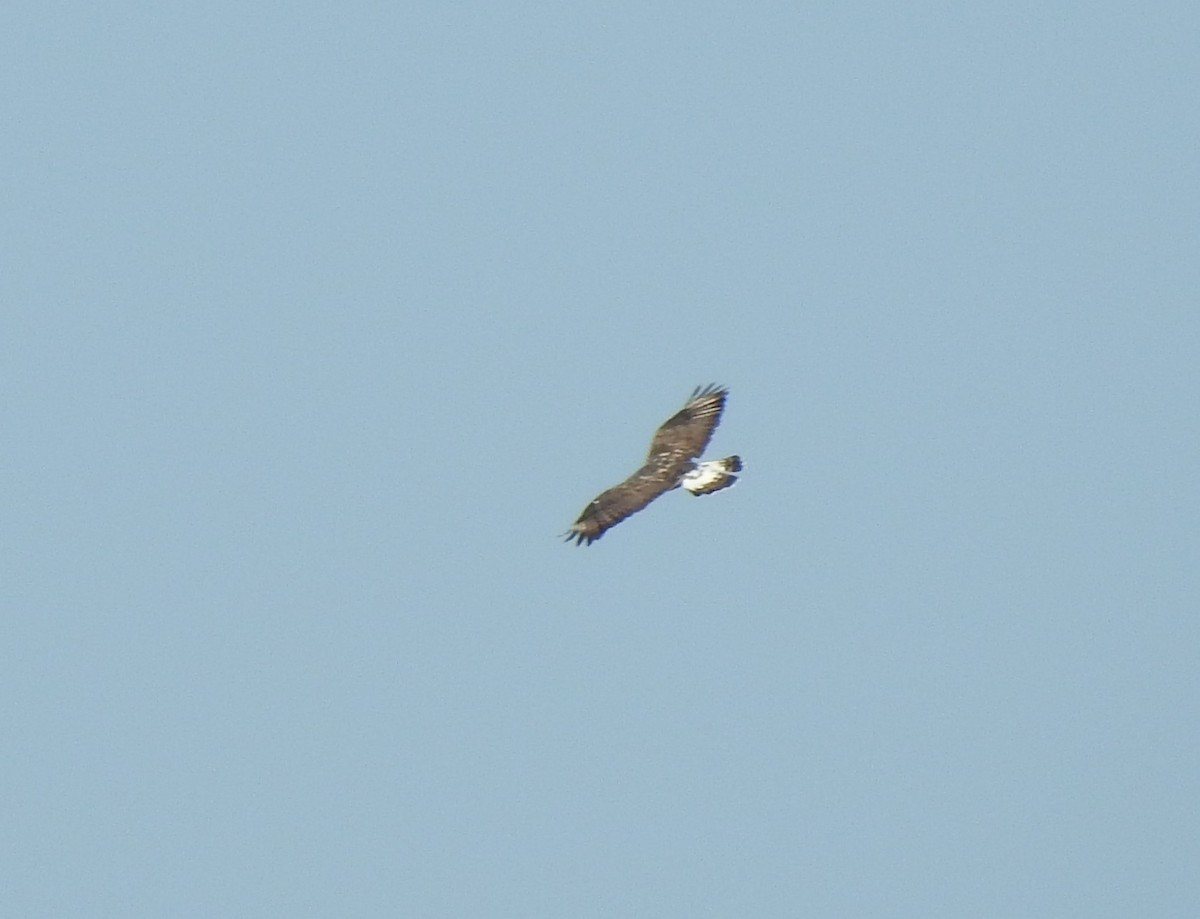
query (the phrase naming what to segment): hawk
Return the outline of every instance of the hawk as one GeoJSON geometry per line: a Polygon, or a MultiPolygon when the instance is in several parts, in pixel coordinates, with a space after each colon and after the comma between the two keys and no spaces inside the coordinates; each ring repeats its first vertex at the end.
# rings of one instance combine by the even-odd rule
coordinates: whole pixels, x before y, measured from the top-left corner
{"type": "Polygon", "coordinates": [[[738,455],[710,461],[698,461],[720,420],[728,394],[727,388],[710,385],[696,388],[681,410],[668,419],[655,433],[644,465],[623,482],[603,492],[590,502],[565,535],[566,541],[589,545],[600,538],[611,527],[644,508],[657,497],[680,486],[693,495],[707,495],[733,485],[743,467],[738,455]]]}

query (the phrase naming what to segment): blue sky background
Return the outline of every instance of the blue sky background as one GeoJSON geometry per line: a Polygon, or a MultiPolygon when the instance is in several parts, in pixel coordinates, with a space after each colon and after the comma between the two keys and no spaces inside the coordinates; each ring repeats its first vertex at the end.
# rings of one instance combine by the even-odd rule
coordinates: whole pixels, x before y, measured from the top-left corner
{"type": "Polygon", "coordinates": [[[1194,3],[506,3],[17,3],[1,14],[0,283],[4,393],[0,679],[0,913],[13,916],[816,917],[1193,917],[1200,914],[1200,492],[1196,477],[1200,328],[1200,13],[1194,3]],[[653,430],[696,386],[716,380],[733,391],[713,449],[746,458],[740,486],[703,501],[673,493],[585,550],[556,540],[589,499],[638,465],[653,430]]]}

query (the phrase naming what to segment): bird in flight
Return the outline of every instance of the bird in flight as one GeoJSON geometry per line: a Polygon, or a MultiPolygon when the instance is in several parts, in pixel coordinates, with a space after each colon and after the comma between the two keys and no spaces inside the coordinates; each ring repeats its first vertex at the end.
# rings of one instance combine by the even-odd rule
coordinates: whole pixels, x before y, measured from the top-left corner
{"type": "Polygon", "coordinates": [[[600,538],[611,527],[644,508],[657,497],[680,486],[693,495],[707,495],[733,485],[743,467],[740,457],[735,455],[716,460],[699,461],[720,420],[728,394],[727,388],[710,385],[696,388],[682,409],[669,418],[654,434],[644,465],[621,483],[603,492],[590,502],[564,536],[567,541],[589,545],[600,538]]]}

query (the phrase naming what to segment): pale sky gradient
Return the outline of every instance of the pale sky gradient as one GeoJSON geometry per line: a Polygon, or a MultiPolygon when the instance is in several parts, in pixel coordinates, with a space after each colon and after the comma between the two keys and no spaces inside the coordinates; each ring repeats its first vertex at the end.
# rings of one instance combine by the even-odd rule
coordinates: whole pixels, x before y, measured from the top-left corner
{"type": "Polygon", "coordinates": [[[235,917],[1007,919],[1192,919],[1200,914],[1200,302],[1200,8],[1194,3],[288,3],[15,3],[1,15],[0,365],[3,369],[0,697],[0,916],[235,917]],[[708,381],[732,388],[713,452],[744,456],[740,485],[708,499],[672,493],[586,549],[557,540],[590,497],[637,467],[655,426],[708,381]]]}

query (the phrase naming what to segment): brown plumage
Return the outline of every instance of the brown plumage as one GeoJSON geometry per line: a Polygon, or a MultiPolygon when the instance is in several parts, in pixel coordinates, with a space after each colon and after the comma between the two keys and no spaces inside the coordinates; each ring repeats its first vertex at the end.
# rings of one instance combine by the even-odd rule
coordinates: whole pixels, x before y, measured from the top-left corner
{"type": "Polygon", "coordinates": [[[693,495],[709,494],[734,484],[743,465],[739,457],[731,456],[717,461],[697,462],[720,420],[728,393],[728,389],[711,385],[694,390],[684,407],[664,423],[655,433],[644,465],[623,482],[605,491],[591,501],[565,535],[567,541],[574,540],[576,544],[590,544],[601,537],[608,529],[645,507],[657,497],[681,485],[693,495]]]}

